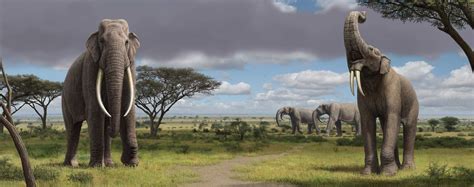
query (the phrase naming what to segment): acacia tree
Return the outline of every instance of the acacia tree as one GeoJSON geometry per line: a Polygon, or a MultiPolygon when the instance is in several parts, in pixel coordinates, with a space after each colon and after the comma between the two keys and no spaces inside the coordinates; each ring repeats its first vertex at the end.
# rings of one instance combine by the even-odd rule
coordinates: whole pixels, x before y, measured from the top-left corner
{"type": "Polygon", "coordinates": [[[449,116],[445,116],[447,117],[444,117],[440,119],[444,125],[447,131],[450,132],[454,131],[456,128],[455,126],[460,122],[458,118],[449,116]]]}
{"type": "Polygon", "coordinates": [[[52,101],[61,95],[62,89],[62,83],[49,81],[50,80],[42,80],[37,77],[33,75],[34,77],[28,85],[34,92],[29,96],[25,98],[24,102],[31,107],[40,118],[42,122],[42,129],[46,129],[46,123],[48,112],[48,108],[52,101]]]}
{"type": "Polygon", "coordinates": [[[198,93],[203,94],[210,95],[212,90],[216,89],[221,83],[212,79],[212,78],[195,71],[190,68],[164,68],[166,67],[155,68],[147,66],[141,66],[137,68],[136,95],[136,100],[135,105],[145,113],[148,115],[150,122],[150,134],[155,137],[158,133],[158,129],[165,114],[180,100],[186,97],[191,97],[198,93]]]}
{"type": "Polygon", "coordinates": [[[435,119],[432,119],[428,120],[429,125],[430,125],[433,132],[434,132],[436,127],[440,122],[439,120],[435,119]]]}
{"type": "Polygon", "coordinates": [[[471,30],[474,30],[474,15],[473,11],[474,3],[469,0],[443,0],[423,1],[419,0],[415,1],[376,1],[358,0],[359,4],[370,8],[382,14],[383,18],[398,19],[404,22],[408,21],[413,22],[427,22],[449,35],[461,48],[468,58],[472,70],[474,73],[474,52],[470,45],[463,39],[456,29],[461,30],[469,26],[471,30]]]}

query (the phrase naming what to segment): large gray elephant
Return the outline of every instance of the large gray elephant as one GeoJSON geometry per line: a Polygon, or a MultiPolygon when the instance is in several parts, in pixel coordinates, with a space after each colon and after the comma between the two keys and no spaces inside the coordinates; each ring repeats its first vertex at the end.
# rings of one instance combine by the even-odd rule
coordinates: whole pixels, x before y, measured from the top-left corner
{"type": "Polygon", "coordinates": [[[359,91],[357,95],[358,106],[361,117],[362,134],[364,139],[365,161],[365,167],[361,174],[368,174],[381,171],[384,175],[393,175],[397,172],[399,168],[414,168],[414,148],[416,132],[417,119],[419,110],[419,106],[416,94],[410,82],[404,77],[396,73],[394,69],[390,67],[390,60],[376,48],[367,44],[362,38],[359,32],[358,23],[363,23],[367,17],[365,12],[352,11],[346,18],[344,28],[344,42],[346,50],[348,67],[350,72],[350,87],[353,94],[354,80],[355,76],[359,91]],[[383,140],[381,154],[381,168],[379,168],[376,146],[376,118],[379,118],[383,133],[383,140]],[[403,124],[403,163],[401,166],[398,156],[397,140],[400,124],[403,124]]]}
{"type": "Polygon", "coordinates": [[[357,105],[350,103],[330,103],[328,104],[322,104],[317,107],[313,112],[312,117],[314,122],[317,126],[317,121],[322,122],[320,118],[321,116],[326,114],[329,116],[327,125],[326,130],[327,135],[329,136],[331,130],[335,124],[337,131],[337,136],[342,136],[342,121],[350,124],[354,127],[356,131],[356,135],[361,135],[360,128],[360,116],[359,111],[357,105]]]}
{"type": "Polygon", "coordinates": [[[317,134],[320,134],[320,130],[318,126],[314,126],[316,125],[312,119],[312,114],[313,110],[311,109],[300,108],[290,107],[286,106],[281,108],[277,111],[276,116],[275,118],[278,126],[280,126],[280,120],[282,120],[283,115],[289,115],[292,127],[292,133],[295,134],[297,130],[299,133],[303,133],[300,129],[300,123],[306,123],[308,126],[308,133],[312,133],[312,129],[316,128],[317,134]]]}
{"type": "Polygon", "coordinates": [[[64,165],[77,166],[76,154],[81,128],[83,121],[87,121],[90,138],[90,159],[89,166],[113,166],[110,150],[111,138],[116,136],[120,132],[123,148],[121,159],[122,163],[129,166],[138,166],[138,159],[137,154],[138,148],[135,129],[134,87],[135,81],[135,60],[136,51],[140,44],[137,36],[129,30],[127,21],[121,19],[115,20],[105,19],[100,22],[97,32],[92,33],[86,43],[87,50],[79,56],[71,66],[64,81],[64,88],[62,98],[62,110],[65,123],[67,139],[67,152],[65,156],[64,165]]]}

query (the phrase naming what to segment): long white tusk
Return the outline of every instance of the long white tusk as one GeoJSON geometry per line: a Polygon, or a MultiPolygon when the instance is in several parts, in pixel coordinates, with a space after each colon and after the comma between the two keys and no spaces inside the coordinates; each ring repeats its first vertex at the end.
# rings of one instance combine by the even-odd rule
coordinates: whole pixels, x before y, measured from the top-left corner
{"type": "Polygon", "coordinates": [[[361,83],[360,75],[360,71],[356,70],[355,72],[357,80],[358,85],[358,89],[360,93],[364,96],[365,96],[365,95],[362,88],[361,83]]]}
{"type": "Polygon", "coordinates": [[[353,96],[354,96],[354,81],[353,83],[354,79],[354,72],[352,69],[350,72],[350,89],[353,96]]]}
{"type": "Polygon", "coordinates": [[[130,98],[128,107],[124,115],[124,117],[127,116],[131,109],[133,104],[134,96],[134,87],[133,82],[132,75],[130,67],[128,67],[126,71],[127,71],[130,93],[130,98]]]}
{"type": "Polygon", "coordinates": [[[100,107],[105,114],[109,117],[111,117],[111,116],[106,109],[103,104],[101,97],[101,84],[103,76],[103,72],[100,68],[97,75],[96,86],[96,94],[97,100],[99,104],[100,107]]]}

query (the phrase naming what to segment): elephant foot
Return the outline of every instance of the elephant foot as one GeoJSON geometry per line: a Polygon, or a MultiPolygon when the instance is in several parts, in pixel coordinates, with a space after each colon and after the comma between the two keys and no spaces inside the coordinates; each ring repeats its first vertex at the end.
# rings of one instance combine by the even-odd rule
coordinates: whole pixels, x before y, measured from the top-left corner
{"type": "Polygon", "coordinates": [[[398,167],[396,163],[392,163],[387,165],[382,166],[381,173],[386,176],[393,176],[397,173],[398,169],[398,167]]]}
{"type": "Polygon", "coordinates": [[[379,169],[377,166],[365,166],[365,168],[359,173],[363,175],[368,175],[378,173],[379,169]]]}
{"type": "Polygon", "coordinates": [[[104,162],[105,166],[108,167],[114,167],[115,166],[114,162],[110,159],[105,159],[104,162]]]}
{"type": "Polygon", "coordinates": [[[78,167],[79,165],[78,161],[76,159],[72,159],[70,160],[65,160],[63,164],[63,165],[73,167],[78,167]]]}
{"type": "Polygon", "coordinates": [[[103,167],[104,165],[103,161],[101,160],[96,160],[98,161],[94,160],[91,160],[89,163],[89,167],[103,167]]]}
{"type": "Polygon", "coordinates": [[[122,156],[121,160],[123,164],[127,166],[134,167],[138,166],[139,161],[137,157],[128,158],[123,156],[122,156]]]}
{"type": "Polygon", "coordinates": [[[406,169],[415,169],[415,164],[413,163],[403,163],[401,167],[401,169],[405,170],[406,169]]]}

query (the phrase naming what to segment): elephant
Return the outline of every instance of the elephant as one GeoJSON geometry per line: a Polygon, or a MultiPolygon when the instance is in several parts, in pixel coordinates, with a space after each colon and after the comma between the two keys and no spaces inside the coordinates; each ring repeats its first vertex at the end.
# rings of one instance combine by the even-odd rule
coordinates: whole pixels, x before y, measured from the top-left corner
{"type": "Polygon", "coordinates": [[[292,133],[295,134],[297,130],[301,135],[303,133],[300,129],[300,123],[304,123],[308,124],[308,133],[312,133],[313,128],[316,128],[317,134],[319,134],[320,130],[318,126],[315,126],[315,124],[313,120],[312,121],[312,116],[313,110],[309,109],[302,108],[298,108],[286,106],[281,108],[277,111],[276,116],[275,118],[278,126],[280,126],[280,120],[282,120],[282,116],[286,114],[290,116],[290,118],[292,126],[292,133]]]}
{"type": "Polygon", "coordinates": [[[327,104],[321,104],[313,111],[312,116],[315,125],[318,121],[322,123],[319,117],[326,114],[329,116],[329,120],[327,124],[326,132],[329,137],[331,129],[336,125],[337,132],[337,136],[342,136],[341,121],[347,122],[354,126],[356,131],[356,135],[361,135],[360,128],[360,116],[359,111],[357,105],[350,103],[331,103],[327,104]]]}
{"type": "Polygon", "coordinates": [[[98,30],[90,35],[86,42],[86,50],[75,61],[69,69],[64,82],[64,88],[62,96],[62,111],[65,124],[67,140],[67,150],[64,161],[64,165],[76,167],[78,164],[76,154],[81,128],[83,121],[87,121],[90,140],[90,167],[114,166],[111,156],[111,140],[120,132],[123,148],[120,162],[127,166],[137,166],[139,162],[138,157],[138,149],[135,126],[134,86],[136,81],[135,70],[135,56],[140,44],[137,34],[129,31],[127,20],[121,19],[105,19],[100,22],[98,30]]]}
{"type": "Polygon", "coordinates": [[[390,66],[391,60],[387,57],[378,49],[373,46],[367,44],[362,38],[357,25],[366,21],[366,12],[351,11],[345,20],[344,31],[344,42],[349,72],[350,88],[354,96],[354,79],[356,79],[358,89],[357,102],[361,118],[362,135],[364,140],[365,160],[365,166],[361,173],[364,174],[377,173],[381,173],[388,176],[395,175],[399,169],[414,168],[414,147],[417,128],[417,121],[419,110],[419,105],[416,93],[409,80],[399,74],[390,66]],[[379,166],[376,147],[376,118],[378,118],[382,127],[383,137],[383,141],[381,151],[381,165],[379,166]],[[400,165],[398,153],[397,141],[400,124],[403,126],[403,163],[400,165]]]}

